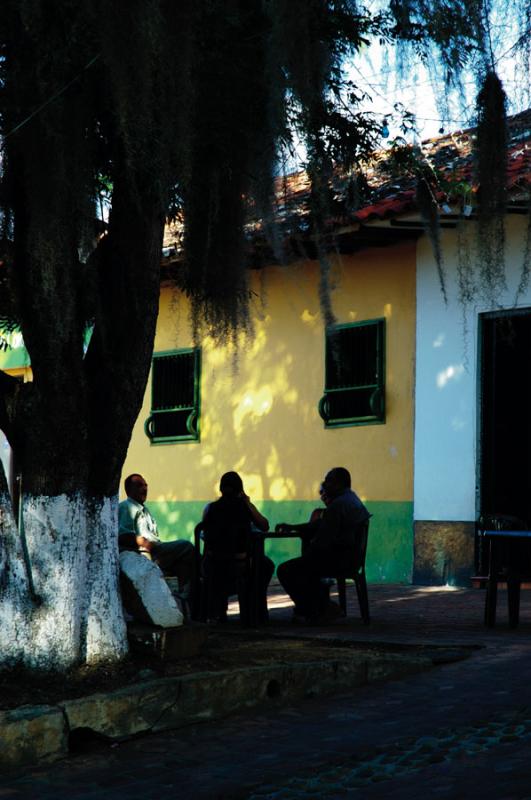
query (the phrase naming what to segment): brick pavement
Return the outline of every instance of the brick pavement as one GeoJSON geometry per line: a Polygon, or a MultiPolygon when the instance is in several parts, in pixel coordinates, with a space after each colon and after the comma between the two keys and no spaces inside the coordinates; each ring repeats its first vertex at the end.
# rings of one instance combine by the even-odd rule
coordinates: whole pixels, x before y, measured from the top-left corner
{"type": "MultiPolygon", "coordinates": [[[[475,590],[422,589],[418,587],[370,587],[373,622],[367,629],[354,617],[313,634],[369,642],[386,641],[397,647],[429,643],[470,645],[470,657],[400,681],[365,686],[341,697],[313,699],[289,708],[279,698],[277,707],[119,744],[49,766],[36,768],[16,777],[0,779],[0,798],[27,798],[47,800],[94,798],[193,798],[252,798],[256,800],[348,797],[400,799],[430,792],[434,797],[453,798],[478,797],[505,800],[531,798],[531,682],[528,677],[531,663],[531,592],[524,593],[521,626],[515,631],[508,630],[504,592],[500,593],[500,625],[490,632],[482,627],[483,593],[475,590]]],[[[286,601],[277,588],[272,593],[271,629],[279,635],[311,632],[288,626],[286,601]]]]}

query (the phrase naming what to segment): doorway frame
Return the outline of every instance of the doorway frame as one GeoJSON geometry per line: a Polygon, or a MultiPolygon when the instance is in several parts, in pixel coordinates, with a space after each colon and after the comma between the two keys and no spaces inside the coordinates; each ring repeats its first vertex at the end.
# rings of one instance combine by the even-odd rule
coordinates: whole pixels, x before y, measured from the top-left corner
{"type": "Polygon", "coordinates": [[[527,316],[531,318],[531,306],[513,307],[491,311],[478,312],[477,335],[477,362],[476,385],[476,407],[477,411],[476,440],[476,493],[475,503],[476,507],[475,560],[475,571],[478,575],[481,557],[478,538],[479,522],[482,512],[483,490],[482,477],[484,458],[483,436],[484,412],[484,387],[485,349],[484,344],[486,323],[491,320],[496,319],[510,318],[527,316]]]}

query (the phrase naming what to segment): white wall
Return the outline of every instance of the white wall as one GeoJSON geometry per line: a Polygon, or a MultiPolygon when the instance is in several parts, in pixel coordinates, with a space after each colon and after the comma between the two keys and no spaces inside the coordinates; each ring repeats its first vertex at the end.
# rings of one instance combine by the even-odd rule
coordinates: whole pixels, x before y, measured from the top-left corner
{"type": "MultiPolygon", "coordinates": [[[[458,300],[456,257],[456,232],[447,229],[442,233],[449,304],[444,304],[430,243],[425,235],[419,240],[417,252],[417,298],[414,476],[414,519],[422,520],[474,521],[476,517],[477,384],[478,352],[478,315],[482,312],[496,310],[476,289],[474,302],[464,311],[458,300]],[[468,330],[465,335],[463,315],[465,315],[468,330]]],[[[499,299],[499,308],[513,307],[522,265],[527,218],[515,216],[508,217],[506,263],[507,289],[499,299]]],[[[531,307],[531,290],[529,286],[518,302],[515,307],[531,307]]]]}

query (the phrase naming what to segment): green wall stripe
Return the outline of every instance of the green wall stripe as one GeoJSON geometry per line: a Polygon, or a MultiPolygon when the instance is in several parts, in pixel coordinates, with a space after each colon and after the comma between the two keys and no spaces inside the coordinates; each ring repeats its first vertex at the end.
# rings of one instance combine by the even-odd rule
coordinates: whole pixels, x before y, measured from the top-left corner
{"type": "MultiPolygon", "coordinates": [[[[412,578],[413,556],[413,504],[409,502],[378,501],[365,503],[373,516],[371,520],[366,567],[368,581],[374,583],[410,583],[412,578]]],[[[181,538],[192,540],[195,525],[201,518],[206,501],[151,501],[147,504],[157,520],[162,540],[181,538]]],[[[265,501],[256,503],[261,512],[268,518],[271,528],[280,522],[297,523],[307,521],[312,511],[318,504],[312,501],[265,501]]],[[[298,540],[270,540],[266,544],[266,552],[273,560],[276,566],[284,560],[298,556],[301,552],[298,540]]]]}

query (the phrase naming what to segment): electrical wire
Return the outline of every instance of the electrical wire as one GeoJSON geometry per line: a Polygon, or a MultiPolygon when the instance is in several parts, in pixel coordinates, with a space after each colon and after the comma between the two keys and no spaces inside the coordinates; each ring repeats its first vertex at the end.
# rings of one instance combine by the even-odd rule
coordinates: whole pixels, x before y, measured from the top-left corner
{"type": "Polygon", "coordinates": [[[76,76],[71,79],[68,83],[50,97],[7,133],[2,136],[3,140],[5,140],[14,134],[19,131],[37,115],[49,105],[65,93],[79,78],[83,73],[87,70],[100,58],[101,54],[99,53],[91,59],[76,76]]]}

